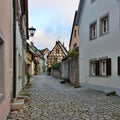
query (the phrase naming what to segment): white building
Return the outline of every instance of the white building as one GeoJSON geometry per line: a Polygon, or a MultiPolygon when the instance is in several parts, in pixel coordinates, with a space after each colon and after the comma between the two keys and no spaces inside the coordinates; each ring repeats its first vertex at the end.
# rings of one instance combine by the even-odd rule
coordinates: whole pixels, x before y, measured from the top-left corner
{"type": "Polygon", "coordinates": [[[80,45],[79,49],[80,55],[80,83],[81,85],[85,85],[96,89],[101,90],[106,92],[115,91],[120,95],[120,1],[118,0],[80,0],[79,9],[78,7],[79,17],[79,29],[80,45]]]}

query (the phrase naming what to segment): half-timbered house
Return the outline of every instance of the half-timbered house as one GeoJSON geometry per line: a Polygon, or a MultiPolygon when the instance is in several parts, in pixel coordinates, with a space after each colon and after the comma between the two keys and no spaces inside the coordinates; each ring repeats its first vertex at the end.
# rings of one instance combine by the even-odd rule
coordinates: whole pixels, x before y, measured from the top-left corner
{"type": "Polygon", "coordinates": [[[60,42],[60,41],[56,41],[56,44],[55,45],[48,55],[48,67],[51,67],[51,65],[57,62],[61,62],[63,58],[67,56],[68,54],[68,52],[64,46],[65,45],[60,42]]]}

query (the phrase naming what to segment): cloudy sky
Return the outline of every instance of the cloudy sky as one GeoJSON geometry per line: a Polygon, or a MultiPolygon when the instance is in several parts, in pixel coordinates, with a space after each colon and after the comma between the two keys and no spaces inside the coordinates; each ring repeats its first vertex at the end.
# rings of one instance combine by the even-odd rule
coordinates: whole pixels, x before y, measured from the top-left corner
{"type": "Polygon", "coordinates": [[[55,41],[59,39],[62,43],[64,42],[66,48],[68,49],[68,48],[70,37],[73,22],[75,11],[76,10],[77,10],[79,2],[79,0],[29,0],[29,27],[33,26],[34,28],[35,26],[36,30],[35,34],[33,38],[31,37],[29,41],[33,41],[36,47],[40,49],[48,48],[51,50],[55,44],[55,41]]]}

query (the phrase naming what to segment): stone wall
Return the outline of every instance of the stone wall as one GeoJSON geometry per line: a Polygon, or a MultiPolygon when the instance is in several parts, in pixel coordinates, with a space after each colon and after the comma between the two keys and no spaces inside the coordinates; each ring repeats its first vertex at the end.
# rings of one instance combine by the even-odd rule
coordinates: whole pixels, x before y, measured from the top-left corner
{"type": "Polygon", "coordinates": [[[76,87],[80,85],[79,80],[79,55],[73,58],[68,58],[62,61],[61,65],[59,70],[52,69],[51,74],[52,76],[66,80],[68,80],[76,87]]]}
{"type": "Polygon", "coordinates": [[[51,75],[58,78],[61,78],[61,74],[60,70],[52,69],[51,71],[51,75]]]}
{"type": "Polygon", "coordinates": [[[79,84],[79,56],[77,56],[73,58],[69,58],[65,60],[63,60],[61,70],[62,71],[61,74],[61,78],[65,79],[66,81],[66,79],[70,81],[74,86],[79,86],[80,82],[79,84]]]}
{"type": "Polygon", "coordinates": [[[69,62],[69,79],[71,83],[75,86],[79,86],[80,82],[79,84],[79,55],[75,57],[70,59],[69,62]]]}
{"type": "Polygon", "coordinates": [[[69,70],[68,72],[69,64],[69,60],[65,60],[62,62],[61,69],[61,78],[65,80],[69,80],[69,70]]]}

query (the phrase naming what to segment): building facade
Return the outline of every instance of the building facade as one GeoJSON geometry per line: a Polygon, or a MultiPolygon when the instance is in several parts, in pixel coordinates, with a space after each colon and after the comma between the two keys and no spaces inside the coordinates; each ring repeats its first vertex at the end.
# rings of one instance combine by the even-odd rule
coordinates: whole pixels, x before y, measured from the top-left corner
{"type": "Polygon", "coordinates": [[[42,55],[43,54],[45,62],[45,66],[43,71],[46,72],[47,72],[47,65],[48,67],[47,62],[47,57],[49,53],[50,52],[48,48],[44,48],[46,49],[41,50],[42,55]]]}
{"type": "Polygon", "coordinates": [[[5,120],[10,110],[10,99],[11,101],[10,92],[10,82],[11,78],[10,74],[11,70],[11,61],[10,61],[12,56],[12,54],[10,58],[11,46],[10,47],[11,43],[11,37],[12,39],[11,34],[12,36],[11,26],[12,20],[11,22],[12,13],[11,15],[12,10],[11,12],[12,1],[11,0],[7,1],[9,0],[2,0],[0,4],[0,19],[1,17],[0,22],[0,57],[1,55],[0,60],[0,120],[5,120]]]}
{"type": "Polygon", "coordinates": [[[49,67],[53,66],[51,65],[57,62],[61,62],[63,58],[67,56],[68,54],[67,50],[66,49],[63,44],[62,45],[60,41],[56,41],[56,44],[55,45],[48,55],[47,60],[48,58],[48,62],[46,63],[48,63],[48,67],[49,67]]]}
{"type": "Polygon", "coordinates": [[[80,84],[85,85],[96,89],[101,90],[106,92],[115,91],[120,95],[120,52],[119,54],[120,49],[119,45],[120,43],[120,39],[119,41],[120,35],[120,1],[118,0],[104,0],[106,1],[98,0],[81,0],[80,2],[78,11],[79,11],[79,31],[80,45],[79,50],[80,70],[80,84]]]}
{"type": "Polygon", "coordinates": [[[24,64],[25,60],[24,57],[25,59],[24,53],[25,49],[24,48],[24,43],[26,42],[23,42],[29,38],[28,33],[28,0],[17,0],[16,3],[16,27],[15,25],[16,29],[16,61],[14,61],[14,64],[16,64],[16,95],[22,90],[24,81],[24,77],[25,71],[24,64]]]}
{"type": "Polygon", "coordinates": [[[79,47],[79,27],[78,23],[77,14],[79,12],[75,11],[75,16],[74,17],[72,29],[71,34],[69,45],[69,51],[73,51],[71,50],[75,49],[79,47]]]}
{"type": "Polygon", "coordinates": [[[31,44],[27,43],[27,71],[29,72],[26,72],[32,76],[35,75],[42,74],[44,70],[45,62],[44,58],[40,50],[39,50],[35,47],[33,42],[31,42],[29,43],[31,44]]]}

